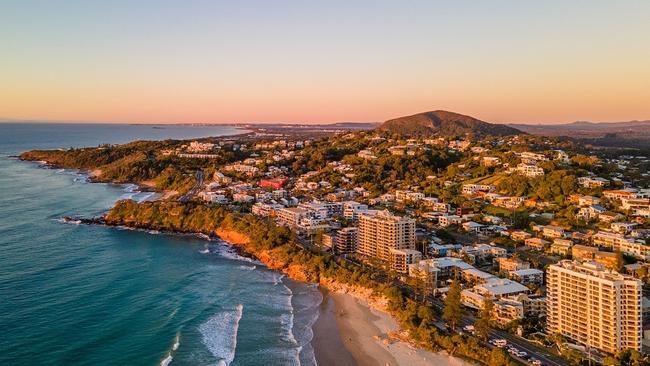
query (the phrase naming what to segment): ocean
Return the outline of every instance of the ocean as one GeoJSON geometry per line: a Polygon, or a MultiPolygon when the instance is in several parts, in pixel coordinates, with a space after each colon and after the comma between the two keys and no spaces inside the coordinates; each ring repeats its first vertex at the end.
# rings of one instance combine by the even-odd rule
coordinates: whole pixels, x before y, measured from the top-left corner
{"type": "Polygon", "coordinates": [[[311,326],[315,322],[322,296],[316,287],[294,282],[254,261],[238,256],[226,243],[190,236],[171,235],[61,222],[64,215],[98,215],[110,208],[117,199],[148,199],[149,193],[136,191],[134,186],[88,183],[85,175],[75,171],[43,168],[37,163],[19,161],[13,156],[30,149],[94,146],[104,143],[122,143],[139,139],[189,138],[234,134],[239,130],[225,126],[173,126],[78,124],[0,124],[0,330],[0,365],[315,365],[311,326]]]}

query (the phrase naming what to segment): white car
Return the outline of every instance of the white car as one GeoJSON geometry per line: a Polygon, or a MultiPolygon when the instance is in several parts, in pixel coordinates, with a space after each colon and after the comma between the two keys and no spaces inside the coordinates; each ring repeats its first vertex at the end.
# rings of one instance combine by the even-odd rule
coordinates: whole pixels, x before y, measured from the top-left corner
{"type": "Polygon", "coordinates": [[[506,346],[507,345],[507,341],[504,339],[496,339],[494,342],[494,343],[496,346],[501,348],[506,346]]]}
{"type": "Polygon", "coordinates": [[[527,357],[528,353],[527,355],[527,352],[523,351],[519,351],[517,354],[520,358],[524,358],[527,357]]]}

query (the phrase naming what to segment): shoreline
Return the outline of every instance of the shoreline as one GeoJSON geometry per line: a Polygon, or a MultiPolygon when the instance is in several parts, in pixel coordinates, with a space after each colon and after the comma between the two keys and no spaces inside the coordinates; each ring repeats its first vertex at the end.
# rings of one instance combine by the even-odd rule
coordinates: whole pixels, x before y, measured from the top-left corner
{"type": "MultiPolygon", "coordinates": [[[[324,298],[318,308],[318,316],[312,327],[313,336],[310,342],[318,365],[408,365],[472,366],[473,364],[456,357],[449,356],[442,352],[434,353],[392,336],[400,330],[396,319],[385,310],[385,305],[373,298],[371,289],[347,285],[323,277],[317,282],[311,281],[305,276],[298,276],[288,267],[276,266],[275,258],[267,252],[256,253],[248,250],[250,239],[247,235],[228,229],[221,228],[209,233],[192,231],[154,229],[144,226],[112,223],[105,220],[105,215],[88,218],[77,218],[63,217],[66,222],[73,219],[84,224],[126,229],[150,233],[183,236],[191,236],[208,241],[221,241],[230,247],[237,255],[258,261],[268,269],[286,274],[292,280],[307,284],[316,283],[324,298]]],[[[148,185],[140,183],[121,183],[97,181],[92,179],[95,172],[74,169],[89,177],[89,183],[105,183],[117,185],[133,185],[138,190],[159,194],[148,185]]],[[[44,167],[53,168],[48,162],[44,167]]]]}
{"type": "MultiPolygon", "coordinates": [[[[474,366],[476,365],[456,357],[450,356],[443,352],[433,352],[415,347],[404,341],[398,339],[393,335],[400,331],[397,321],[388,313],[374,308],[362,299],[349,293],[328,291],[325,296],[334,306],[330,313],[325,314],[328,320],[334,320],[339,331],[339,339],[342,339],[345,349],[359,366],[381,365],[394,366],[398,365],[411,366],[425,366],[429,365],[446,366],[474,366]]],[[[326,345],[325,349],[319,349],[320,344],[314,343],[314,347],[316,354],[327,352],[342,352],[333,345],[326,345]]],[[[327,365],[331,363],[322,363],[318,365],[327,365]]],[[[315,328],[315,333],[321,330],[315,328]]]]}
{"type": "MultiPolygon", "coordinates": [[[[318,308],[318,316],[312,327],[313,336],[311,342],[317,365],[331,365],[352,366],[379,365],[394,366],[398,365],[419,366],[433,365],[448,366],[474,366],[475,364],[447,354],[443,352],[431,352],[395,337],[400,330],[397,320],[383,308],[381,302],[369,302],[368,289],[351,287],[326,280],[316,283],[324,298],[318,308]]],[[[287,271],[270,266],[259,257],[245,249],[246,240],[241,234],[224,230],[217,235],[210,235],[203,233],[160,230],[155,233],[198,238],[210,242],[219,241],[226,244],[239,256],[255,260],[268,269],[286,274],[293,281],[307,284],[314,283],[293,277],[287,271]]],[[[81,220],[83,224],[94,225],[151,233],[151,229],[107,223],[94,218],[81,220]]]]}

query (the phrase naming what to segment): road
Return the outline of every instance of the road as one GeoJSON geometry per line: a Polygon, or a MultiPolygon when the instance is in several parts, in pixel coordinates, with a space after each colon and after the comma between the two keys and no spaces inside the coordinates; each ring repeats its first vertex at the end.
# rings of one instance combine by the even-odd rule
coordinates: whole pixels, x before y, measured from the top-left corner
{"type": "Polygon", "coordinates": [[[201,189],[203,187],[204,175],[202,171],[198,170],[195,173],[196,182],[193,188],[187,193],[179,198],[178,201],[182,202],[186,202],[191,200],[201,189]]]}

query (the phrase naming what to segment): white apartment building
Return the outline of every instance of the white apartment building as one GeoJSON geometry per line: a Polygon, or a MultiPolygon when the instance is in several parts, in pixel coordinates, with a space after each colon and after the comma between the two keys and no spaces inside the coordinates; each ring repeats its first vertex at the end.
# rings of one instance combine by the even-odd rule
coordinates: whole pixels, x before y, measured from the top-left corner
{"type": "Polygon", "coordinates": [[[593,245],[604,247],[611,248],[644,260],[650,259],[650,246],[646,245],[644,241],[625,236],[621,234],[600,231],[592,236],[593,245]]]}
{"type": "Polygon", "coordinates": [[[549,160],[545,155],[540,153],[527,152],[523,152],[520,154],[520,158],[532,161],[547,161],[549,160]]]}
{"type": "Polygon", "coordinates": [[[610,353],[629,348],[640,351],[642,326],[641,309],[641,282],[631,277],[603,269],[602,265],[592,262],[581,264],[574,261],[564,260],[556,264],[550,265],[547,271],[547,334],[559,333],[578,343],[610,353]]]}
{"type": "Polygon", "coordinates": [[[493,192],[496,190],[496,186],[492,185],[472,184],[466,184],[462,186],[462,193],[465,195],[474,195],[478,193],[479,192],[493,192]]]}
{"type": "Polygon", "coordinates": [[[380,211],[373,215],[366,214],[362,214],[359,219],[358,237],[359,241],[357,251],[362,255],[386,261],[391,261],[391,249],[415,249],[415,235],[416,223],[414,219],[392,215],[387,211],[380,211]]]}
{"type": "Polygon", "coordinates": [[[461,224],[463,220],[460,216],[456,215],[441,215],[443,216],[439,216],[438,221],[439,225],[443,227],[446,227],[452,225],[456,225],[461,224]]]}
{"type": "Polygon", "coordinates": [[[279,204],[263,203],[258,202],[251,207],[251,211],[254,215],[263,217],[267,217],[275,214],[275,212],[284,208],[285,207],[279,204]]]}
{"type": "Polygon", "coordinates": [[[516,171],[525,176],[530,178],[534,177],[543,176],[545,171],[541,168],[535,165],[521,163],[520,162],[515,169],[516,171]]]}
{"type": "Polygon", "coordinates": [[[342,203],[343,215],[346,219],[353,220],[358,219],[359,215],[368,211],[368,207],[366,204],[362,204],[354,201],[346,201],[342,203]]]}
{"type": "Polygon", "coordinates": [[[395,190],[395,197],[397,202],[416,202],[421,200],[425,198],[425,196],[423,193],[410,191],[397,190],[396,192],[395,190]]]}
{"type": "Polygon", "coordinates": [[[586,188],[604,187],[605,186],[609,185],[609,180],[603,178],[597,177],[579,177],[577,180],[580,185],[586,188]]]}
{"type": "Polygon", "coordinates": [[[277,216],[279,221],[283,224],[290,226],[297,227],[300,221],[304,218],[308,216],[309,211],[305,209],[296,207],[291,207],[287,208],[283,208],[276,211],[277,216]]]}

